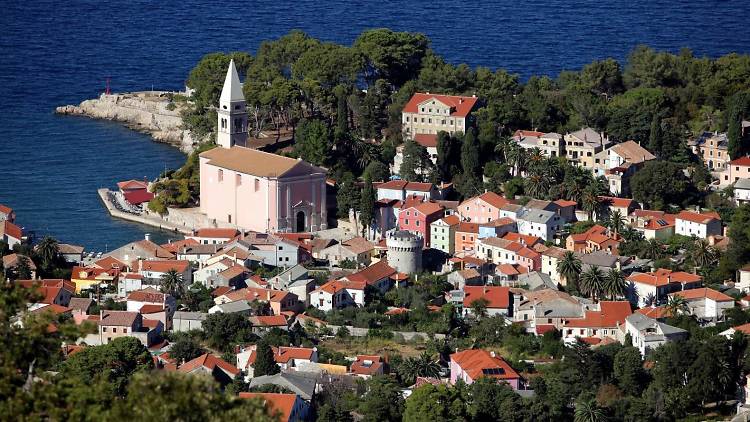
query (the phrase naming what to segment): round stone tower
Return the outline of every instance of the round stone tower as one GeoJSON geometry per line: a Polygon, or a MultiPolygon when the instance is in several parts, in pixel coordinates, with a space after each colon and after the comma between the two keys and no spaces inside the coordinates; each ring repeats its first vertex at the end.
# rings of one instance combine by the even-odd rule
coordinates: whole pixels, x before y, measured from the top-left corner
{"type": "Polygon", "coordinates": [[[421,235],[412,233],[407,231],[400,230],[388,233],[386,240],[388,264],[399,272],[409,274],[418,273],[422,267],[422,252],[424,240],[421,235]]]}

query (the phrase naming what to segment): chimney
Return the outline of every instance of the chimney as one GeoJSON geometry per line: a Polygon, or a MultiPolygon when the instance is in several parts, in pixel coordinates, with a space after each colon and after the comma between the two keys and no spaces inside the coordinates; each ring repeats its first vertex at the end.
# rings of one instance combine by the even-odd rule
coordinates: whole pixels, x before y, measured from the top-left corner
{"type": "Polygon", "coordinates": [[[496,353],[494,351],[490,351],[490,355],[493,359],[494,358],[496,357],[496,353]]]}
{"type": "Polygon", "coordinates": [[[144,236],[145,240],[150,241],[151,239],[151,234],[146,232],[144,236]]]}
{"type": "Polygon", "coordinates": [[[139,256],[138,259],[138,272],[140,273],[142,270],[142,261],[143,261],[139,256]]]}

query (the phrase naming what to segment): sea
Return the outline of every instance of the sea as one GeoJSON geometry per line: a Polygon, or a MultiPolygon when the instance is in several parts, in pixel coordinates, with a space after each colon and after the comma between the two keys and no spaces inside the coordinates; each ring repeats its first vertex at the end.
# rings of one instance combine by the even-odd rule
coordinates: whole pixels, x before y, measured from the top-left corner
{"type": "Polygon", "coordinates": [[[16,209],[18,223],[37,237],[51,235],[64,242],[84,245],[88,251],[106,251],[149,234],[161,242],[175,236],[149,227],[113,219],[106,212],[95,191],[97,187],[115,187],[117,180],[153,178],[166,168],[177,168],[185,158],[176,148],[152,142],[148,136],[127,129],[116,123],[52,114],[55,107],[99,96],[108,77],[115,92],[154,89],[181,90],[190,70],[204,54],[217,51],[255,51],[261,42],[299,29],[326,41],[350,44],[363,30],[384,27],[427,34],[433,48],[450,62],[506,69],[524,78],[536,74],[556,75],[563,70],[575,70],[592,60],[613,57],[622,61],[639,43],[675,53],[685,46],[697,55],[714,57],[732,52],[750,53],[750,4],[745,0],[642,0],[406,1],[317,0],[229,2],[191,0],[173,1],[130,0],[3,1],[0,13],[0,203],[16,209]]]}

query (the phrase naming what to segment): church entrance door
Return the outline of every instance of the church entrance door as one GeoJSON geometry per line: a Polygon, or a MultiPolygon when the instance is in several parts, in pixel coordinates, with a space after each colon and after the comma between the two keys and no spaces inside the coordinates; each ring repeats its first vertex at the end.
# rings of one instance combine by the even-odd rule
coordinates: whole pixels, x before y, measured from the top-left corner
{"type": "Polygon", "coordinates": [[[302,211],[298,211],[296,214],[296,220],[295,231],[298,232],[305,232],[306,222],[305,213],[302,211]]]}

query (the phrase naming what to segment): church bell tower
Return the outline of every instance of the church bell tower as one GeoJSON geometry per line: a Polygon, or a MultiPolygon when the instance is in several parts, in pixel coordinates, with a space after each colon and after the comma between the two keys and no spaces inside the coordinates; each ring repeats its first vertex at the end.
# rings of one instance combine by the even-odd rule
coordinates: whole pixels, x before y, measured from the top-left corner
{"type": "Polygon", "coordinates": [[[248,117],[246,109],[246,103],[237,71],[232,58],[229,65],[220,97],[219,106],[217,111],[218,117],[218,130],[216,142],[220,147],[229,148],[236,145],[241,146],[246,146],[247,139],[248,135],[247,130],[247,125],[248,117]]]}

